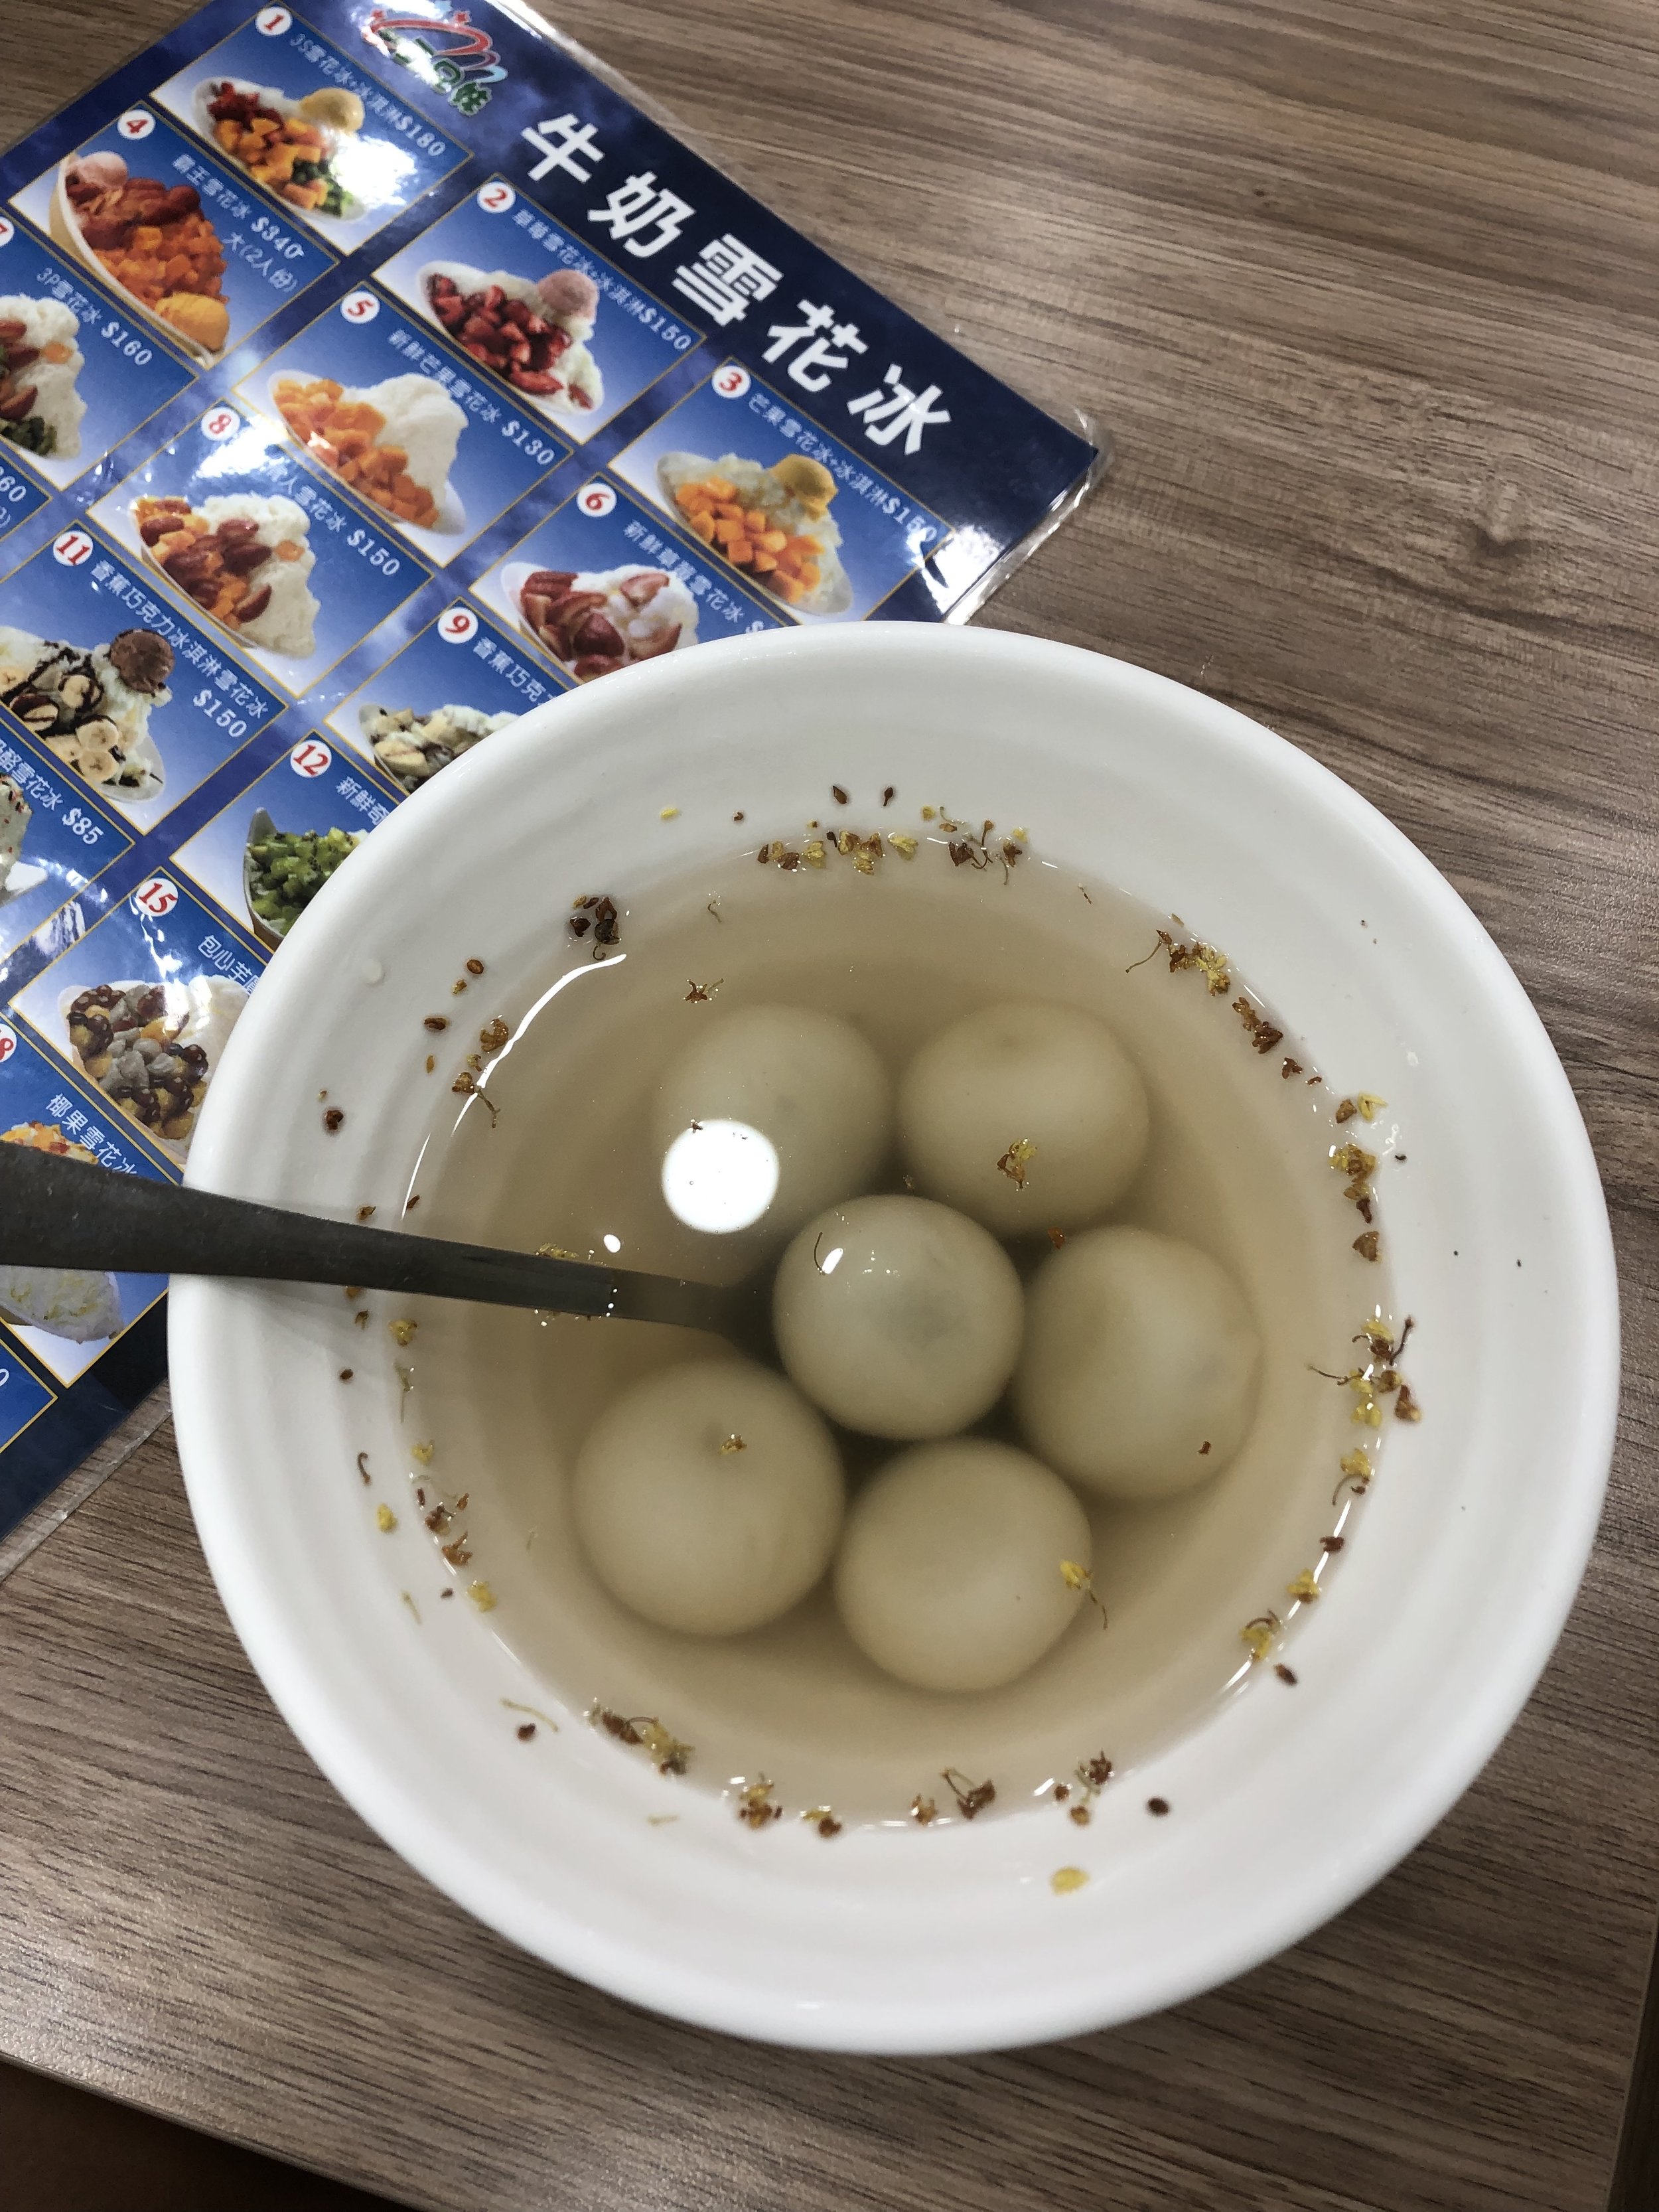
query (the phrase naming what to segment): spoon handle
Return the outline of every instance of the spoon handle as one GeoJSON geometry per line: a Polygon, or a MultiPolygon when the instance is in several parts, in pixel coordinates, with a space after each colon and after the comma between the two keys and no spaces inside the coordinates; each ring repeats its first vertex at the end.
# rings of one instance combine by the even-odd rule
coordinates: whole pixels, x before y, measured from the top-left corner
{"type": "Polygon", "coordinates": [[[340,1285],[586,1316],[660,1321],[731,1334],[738,1320],[732,1293],[714,1285],[341,1223],[104,1169],[62,1156],[0,1143],[0,1262],[12,1265],[265,1279],[340,1285]]]}

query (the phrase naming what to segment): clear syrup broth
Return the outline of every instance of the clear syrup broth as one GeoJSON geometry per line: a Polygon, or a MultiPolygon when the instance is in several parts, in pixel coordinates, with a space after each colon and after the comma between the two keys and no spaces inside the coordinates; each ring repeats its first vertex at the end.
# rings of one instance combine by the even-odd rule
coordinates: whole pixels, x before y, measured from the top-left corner
{"type": "MultiPolygon", "coordinates": [[[[898,1073],[917,1047],[974,1008],[1021,997],[1075,1005],[1107,1020],[1142,1069],[1153,1109],[1148,1156],[1117,1218],[1191,1240],[1225,1266],[1247,1292],[1265,1348],[1257,1412],[1245,1448],[1212,1483],[1166,1504],[1129,1509],[1089,1498],[1101,1614],[1085,1605],[1059,1644],[1020,1680],[989,1693],[933,1694],[895,1682],[860,1654],[840,1626],[826,1583],[782,1621],[735,1638],[697,1639],[645,1624],[611,1600],[585,1565],[567,1516],[568,1473],[596,1414],[635,1379],[684,1360],[732,1357],[718,1340],[687,1331],[441,1303],[423,1306],[404,1434],[435,1443],[431,1465],[410,1470],[435,1496],[468,1492],[466,1579],[485,1576],[498,1601],[489,1623],[565,1706],[653,1717],[696,1750],[687,1788],[727,1789],[764,1774],[789,1808],[830,1805],[844,1822],[902,1822],[918,1793],[952,1810],[942,1771],[995,1783],[999,1806],[1025,1801],[1100,1751],[1121,1771],[1202,1722],[1249,1672],[1240,1628],[1266,1610],[1291,1611],[1285,1589],[1340,1517],[1331,1501],[1340,1459],[1356,1442],[1348,1395],[1314,1371],[1351,1369],[1360,1319],[1390,1310],[1386,1271],[1350,1249],[1358,1224],[1330,1165],[1332,1090],[1309,1084],[1318,1061],[1290,1029],[1269,1055],[1257,1053],[1225,996],[1148,952],[1170,922],[1106,886],[1029,857],[1012,872],[954,867],[932,839],[909,863],[890,854],[870,877],[842,862],[787,874],[746,854],[624,907],[618,951],[597,961],[586,943],[562,944],[521,1005],[468,1006],[507,1016],[514,1035],[488,1078],[496,1119],[470,1100],[427,1147],[421,1172],[423,1231],[525,1249],[550,1245],[620,1265],[731,1282],[777,1254],[778,1239],[702,1235],[677,1222],[663,1200],[648,1123],[659,1076],[702,1025],[739,1006],[775,1002],[824,1009],[854,1022],[898,1073]]],[[[846,1438],[850,1488],[898,1447],[846,1438]]],[[[1040,1213],[1012,1254],[1026,1273],[1052,1249],[1040,1213]]],[[[878,1188],[903,1188],[896,1159],[878,1188]]]]}

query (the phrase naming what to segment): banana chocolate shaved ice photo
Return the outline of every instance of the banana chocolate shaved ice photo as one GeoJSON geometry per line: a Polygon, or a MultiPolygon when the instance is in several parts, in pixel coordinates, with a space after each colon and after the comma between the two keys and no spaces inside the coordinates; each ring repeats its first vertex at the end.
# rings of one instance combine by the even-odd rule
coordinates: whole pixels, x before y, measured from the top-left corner
{"type": "Polygon", "coordinates": [[[155,796],[165,784],[165,769],[149,728],[151,709],[168,702],[174,655],[169,641],[149,629],[123,629],[105,645],[85,648],[0,624],[0,700],[45,749],[98,790],[119,801],[136,803],[155,796]]]}

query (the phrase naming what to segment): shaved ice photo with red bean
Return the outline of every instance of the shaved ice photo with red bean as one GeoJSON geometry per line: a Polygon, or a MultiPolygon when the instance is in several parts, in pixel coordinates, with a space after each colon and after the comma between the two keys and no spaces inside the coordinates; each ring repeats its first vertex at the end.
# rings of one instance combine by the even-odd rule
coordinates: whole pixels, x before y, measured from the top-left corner
{"type": "Polygon", "coordinates": [[[502,179],[489,182],[375,272],[377,280],[444,333],[450,343],[500,380],[514,399],[580,443],[649,390],[705,334],[684,319],[683,301],[672,307],[643,289],[640,279],[652,274],[647,265],[617,268],[554,223],[502,179]]]}

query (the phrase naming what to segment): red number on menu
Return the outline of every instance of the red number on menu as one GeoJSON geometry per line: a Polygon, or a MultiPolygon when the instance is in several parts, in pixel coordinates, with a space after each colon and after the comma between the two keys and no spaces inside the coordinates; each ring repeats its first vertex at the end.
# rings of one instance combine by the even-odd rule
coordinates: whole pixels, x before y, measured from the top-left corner
{"type": "Polygon", "coordinates": [[[313,740],[307,740],[295,748],[290,757],[292,766],[296,772],[308,778],[314,778],[325,773],[331,763],[332,755],[328,748],[313,740]]]}
{"type": "Polygon", "coordinates": [[[161,918],[170,913],[176,905],[179,896],[177,887],[166,877],[155,877],[146,881],[134,895],[134,904],[153,917],[161,918]]]}
{"type": "Polygon", "coordinates": [[[447,637],[462,641],[470,637],[477,629],[477,619],[466,610],[458,608],[451,611],[443,619],[441,626],[447,637]]]}
{"type": "Polygon", "coordinates": [[[9,244],[15,234],[15,227],[9,220],[0,216],[0,248],[9,244]]]}
{"type": "Polygon", "coordinates": [[[0,1064],[10,1057],[16,1048],[16,1036],[9,1029],[0,1027],[0,1064]]]}
{"type": "Polygon", "coordinates": [[[79,567],[89,557],[94,549],[93,543],[87,534],[78,530],[71,529],[61,534],[53,545],[54,556],[61,564],[70,567],[79,567]]]}

